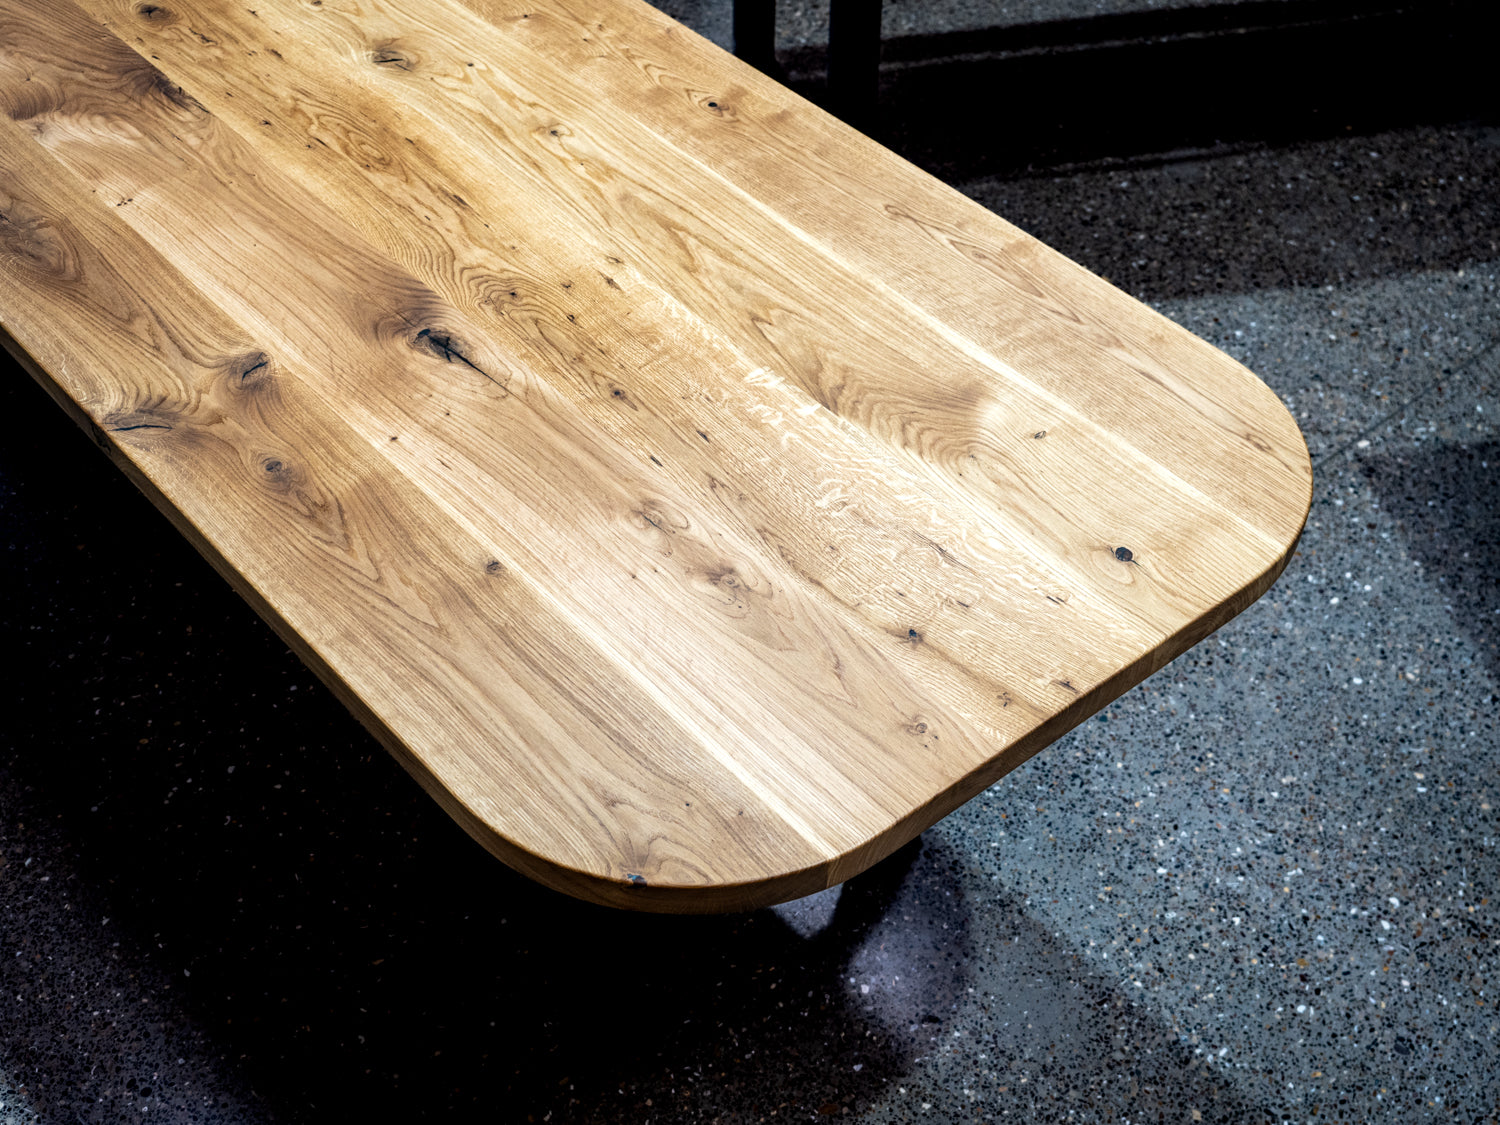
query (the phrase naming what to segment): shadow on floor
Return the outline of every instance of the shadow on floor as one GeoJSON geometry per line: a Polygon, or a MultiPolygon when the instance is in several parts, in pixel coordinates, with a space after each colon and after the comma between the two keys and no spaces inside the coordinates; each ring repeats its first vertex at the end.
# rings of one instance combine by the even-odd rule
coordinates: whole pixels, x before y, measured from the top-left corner
{"type": "Polygon", "coordinates": [[[976,200],[1089,269],[1150,300],[1374,281],[1403,274],[1468,267],[1500,256],[1500,205],[1489,187],[1500,174],[1500,128],[1470,127],[1347,138],[1314,146],[1247,152],[1226,160],[1190,160],[1057,179],[980,180],[963,186],[976,200]]]}
{"type": "Polygon", "coordinates": [[[1361,466],[1412,555],[1422,562],[1426,579],[1443,591],[1444,602],[1451,605],[1454,624],[1466,632],[1485,657],[1491,675],[1500,678],[1500,514],[1496,486],[1500,478],[1500,442],[1487,442],[1467,447],[1441,441],[1400,454],[1370,457],[1361,466]]]}
{"type": "MultiPolygon", "coordinates": [[[[0,795],[8,833],[45,823],[24,845],[27,856],[52,849],[72,920],[110,916],[109,926],[38,934],[37,967],[9,960],[5,980],[26,987],[45,966],[52,998],[0,1051],[45,1120],[114,1122],[168,1083],[135,1073],[142,1042],[191,1040],[255,1086],[272,1120],[319,1120],[329,1111],[378,1119],[721,1120],[855,1113],[900,1095],[956,1036],[980,1037],[994,1070],[974,1076],[977,1111],[1009,1105],[1172,1116],[1181,1105],[1214,1107],[1214,1120],[1257,1121],[1173,1036],[1048,933],[999,887],[980,904],[968,895],[969,861],[936,841],[907,849],[841,890],[777,910],[709,919],[636,916],[572,902],[514,875],[471,843],[368,737],[49,401],[11,369],[0,383],[9,414],[29,421],[0,454],[0,510],[9,538],[0,571],[10,595],[1,622],[6,650],[24,657],[8,682],[0,795]],[[115,1012],[90,1023],[73,996],[99,980],[101,960],[122,967],[115,1012]]],[[[1,890],[9,922],[35,927],[31,893],[1,890]]],[[[199,1120],[182,1102],[152,1120],[199,1120]]]]}

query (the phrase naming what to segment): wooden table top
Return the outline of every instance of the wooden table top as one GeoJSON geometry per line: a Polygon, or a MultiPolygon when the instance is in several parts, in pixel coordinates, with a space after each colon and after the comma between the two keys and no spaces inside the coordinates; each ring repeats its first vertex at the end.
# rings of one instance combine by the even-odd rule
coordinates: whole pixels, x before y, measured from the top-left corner
{"type": "Polygon", "coordinates": [[[508,864],[564,892],[614,905],[676,912],[748,908],[821,890],[874,863],[1220,625],[1263,593],[1284,567],[1308,512],[1312,473],[1300,431],[1273,393],[1237,362],[636,0],[0,0],[0,323],[14,352],[471,834],[508,864]]]}

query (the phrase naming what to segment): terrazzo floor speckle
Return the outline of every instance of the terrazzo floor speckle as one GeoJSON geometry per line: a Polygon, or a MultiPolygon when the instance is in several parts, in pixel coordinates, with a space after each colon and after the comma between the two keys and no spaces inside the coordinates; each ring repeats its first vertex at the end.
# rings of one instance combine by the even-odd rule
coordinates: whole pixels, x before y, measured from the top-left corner
{"type": "Polygon", "coordinates": [[[1476,125],[1413,130],[1173,163],[957,186],[1253,366],[1298,415],[1316,462],[1315,502],[1299,552],[1278,585],[1234,622],[932,829],[913,847],[846,887],[773,910],[726,918],[639,918],[567,901],[510,873],[472,845],[58,412],[13,370],[0,385],[9,417],[27,419],[0,448],[4,648],[13,654],[0,745],[0,1123],[307,1122],[338,1118],[577,1122],[656,1121],[1480,1122],[1500,1117],[1495,1004],[1500,666],[1500,345],[1496,130],[1476,125]]]}

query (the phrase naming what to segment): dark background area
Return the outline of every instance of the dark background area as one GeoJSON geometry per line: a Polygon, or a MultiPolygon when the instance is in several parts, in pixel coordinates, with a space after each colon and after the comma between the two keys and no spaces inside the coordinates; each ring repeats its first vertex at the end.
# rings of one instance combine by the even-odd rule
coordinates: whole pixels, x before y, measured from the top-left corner
{"type": "MultiPolygon", "coordinates": [[[[1434,0],[1424,3],[1359,0],[1245,0],[885,39],[877,105],[853,110],[867,131],[930,172],[951,182],[986,175],[1049,174],[1080,165],[1125,164],[1177,154],[1229,151],[1470,120],[1496,107],[1496,85],[1490,77],[1493,9],[1478,0],[1434,0]]],[[[827,48],[812,45],[781,52],[779,59],[794,89],[826,103],[827,48]]]]}

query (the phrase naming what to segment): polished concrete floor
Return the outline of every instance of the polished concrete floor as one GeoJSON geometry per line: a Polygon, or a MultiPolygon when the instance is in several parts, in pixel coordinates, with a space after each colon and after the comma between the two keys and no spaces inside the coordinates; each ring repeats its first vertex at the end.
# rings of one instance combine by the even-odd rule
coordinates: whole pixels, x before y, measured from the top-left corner
{"type": "Polygon", "coordinates": [[[10,423],[0,454],[4,649],[12,656],[0,729],[0,1122],[673,1121],[1479,1122],[1500,1113],[1497,995],[1500,762],[1500,429],[1500,129],[1434,122],[1023,175],[957,174],[954,185],[1252,365],[1303,425],[1316,467],[1315,504],[1298,554],[1277,586],[1241,617],[858,881],[798,904],[739,917],[643,918],[582,906],[515,877],[469,842],[39,392],[10,370],[0,385],[10,423]]]}

